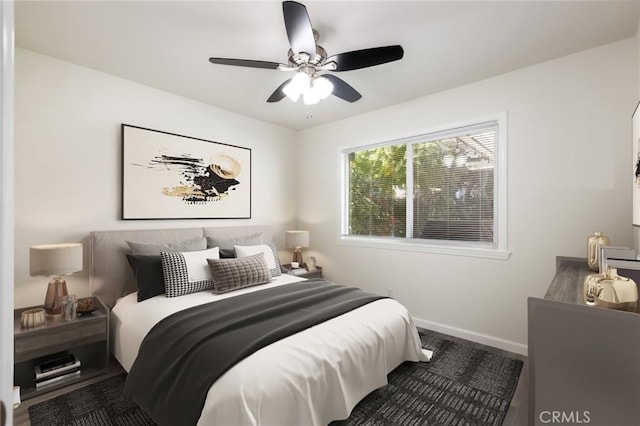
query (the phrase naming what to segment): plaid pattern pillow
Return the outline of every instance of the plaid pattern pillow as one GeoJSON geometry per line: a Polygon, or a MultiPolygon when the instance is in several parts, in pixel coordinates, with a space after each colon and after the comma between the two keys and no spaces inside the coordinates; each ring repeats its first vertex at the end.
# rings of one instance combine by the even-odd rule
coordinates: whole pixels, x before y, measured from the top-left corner
{"type": "Polygon", "coordinates": [[[214,288],[214,293],[223,293],[251,286],[268,283],[272,278],[271,273],[266,263],[263,252],[254,255],[240,258],[224,259],[207,259],[210,268],[213,276],[214,288]]]}

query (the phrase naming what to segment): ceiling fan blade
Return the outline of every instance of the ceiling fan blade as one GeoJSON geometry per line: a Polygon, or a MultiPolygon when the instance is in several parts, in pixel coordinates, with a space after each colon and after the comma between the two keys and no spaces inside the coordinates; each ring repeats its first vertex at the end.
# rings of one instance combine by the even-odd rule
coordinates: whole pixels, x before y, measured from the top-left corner
{"type": "Polygon", "coordinates": [[[331,56],[326,59],[324,63],[335,62],[337,67],[334,71],[346,71],[364,68],[382,64],[398,60],[402,58],[404,53],[403,48],[399,45],[388,46],[365,49],[347,52],[331,56]]]}
{"type": "Polygon", "coordinates": [[[330,81],[333,85],[333,89],[332,94],[340,98],[352,103],[358,101],[362,96],[360,93],[347,83],[338,77],[330,74],[323,74],[322,76],[330,81]]]}
{"type": "Polygon", "coordinates": [[[283,1],[283,13],[286,30],[290,45],[294,53],[299,53],[303,52],[313,56],[316,52],[316,48],[314,35],[310,20],[305,6],[294,1],[283,1]]]}
{"type": "Polygon", "coordinates": [[[268,103],[272,103],[277,102],[283,99],[286,95],[283,90],[283,88],[293,79],[291,78],[282,83],[271,95],[267,100],[268,103]]]}
{"type": "Polygon", "coordinates": [[[274,62],[251,60],[222,58],[221,58],[210,57],[209,61],[214,64],[230,65],[235,66],[249,67],[254,68],[273,69],[277,69],[281,65],[274,62]]]}

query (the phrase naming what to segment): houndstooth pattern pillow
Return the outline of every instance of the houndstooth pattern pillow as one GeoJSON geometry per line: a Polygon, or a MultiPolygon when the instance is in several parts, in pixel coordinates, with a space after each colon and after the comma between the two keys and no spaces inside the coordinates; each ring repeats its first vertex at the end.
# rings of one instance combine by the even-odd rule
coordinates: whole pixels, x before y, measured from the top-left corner
{"type": "Polygon", "coordinates": [[[215,259],[219,258],[219,251],[217,247],[212,249],[190,252],[160,252],[164,277],[166,297],[176,297],[192,293],[213,289],[214,283],[212,274],[206,259],[215,259]]]}
{"type": "Polygon", "coordinates": [[[270,271],[266,263],[263,252],[258,254],[241,258],[221,259],[207,259],[210,268],[213,276],[215,293],[223,293],[234,290],[270,282],[272,278],[270,271]]]}
{"type": "Polygon", "coordinates": [[[237,258],[239,258],[254,255],[260,253],[264,254],[265,261],[271,273],[272,277],[276,277],[282,275],[281,266],[277,249],[274,242],[270,244],[265,244],[249,246],[243,246],[235,245],[234,248],[237,258]]]}

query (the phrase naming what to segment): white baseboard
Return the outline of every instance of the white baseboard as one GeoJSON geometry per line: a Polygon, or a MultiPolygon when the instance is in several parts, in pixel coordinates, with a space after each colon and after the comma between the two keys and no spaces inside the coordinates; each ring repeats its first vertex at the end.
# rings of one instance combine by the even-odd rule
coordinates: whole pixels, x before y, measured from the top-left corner
{"type": "Polygon", "coordinates": [[[413,320],[416,326],[463,339],[497,348],[521,355],[527,356],[528,352],[528,348],[527,345],[479,333],[431,321],[421,319],[413,317],[413,320]]]}

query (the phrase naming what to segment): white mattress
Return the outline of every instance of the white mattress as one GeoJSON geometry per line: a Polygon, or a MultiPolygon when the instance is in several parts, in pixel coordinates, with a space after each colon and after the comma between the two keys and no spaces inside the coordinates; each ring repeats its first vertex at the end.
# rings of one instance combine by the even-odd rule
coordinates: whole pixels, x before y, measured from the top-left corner
{"type": "MultiPolygon", "coordinates": [[[[334,420],[347,418],[355,405],[370,392],[386,384],[386,375],[404,361],[428,361],[427,356],[422,350],[416,328],[406,309],[395,300],[381,299],[281,340],[261,349],[237,364],[218,379],[210,389],[198,425],[325,425],[334,420]]],[[[135,293],[120,299],[113,308],[111,315],[111,340],[113,354],[126,371],[130,371],[143,338],[157,322],[173,313],[197,305],[302,280],[292,275],[282,275],[269,284],[245,289],[221,295],[203,292],[172,298],[158,296],[137,304],[135,293]]]]}

